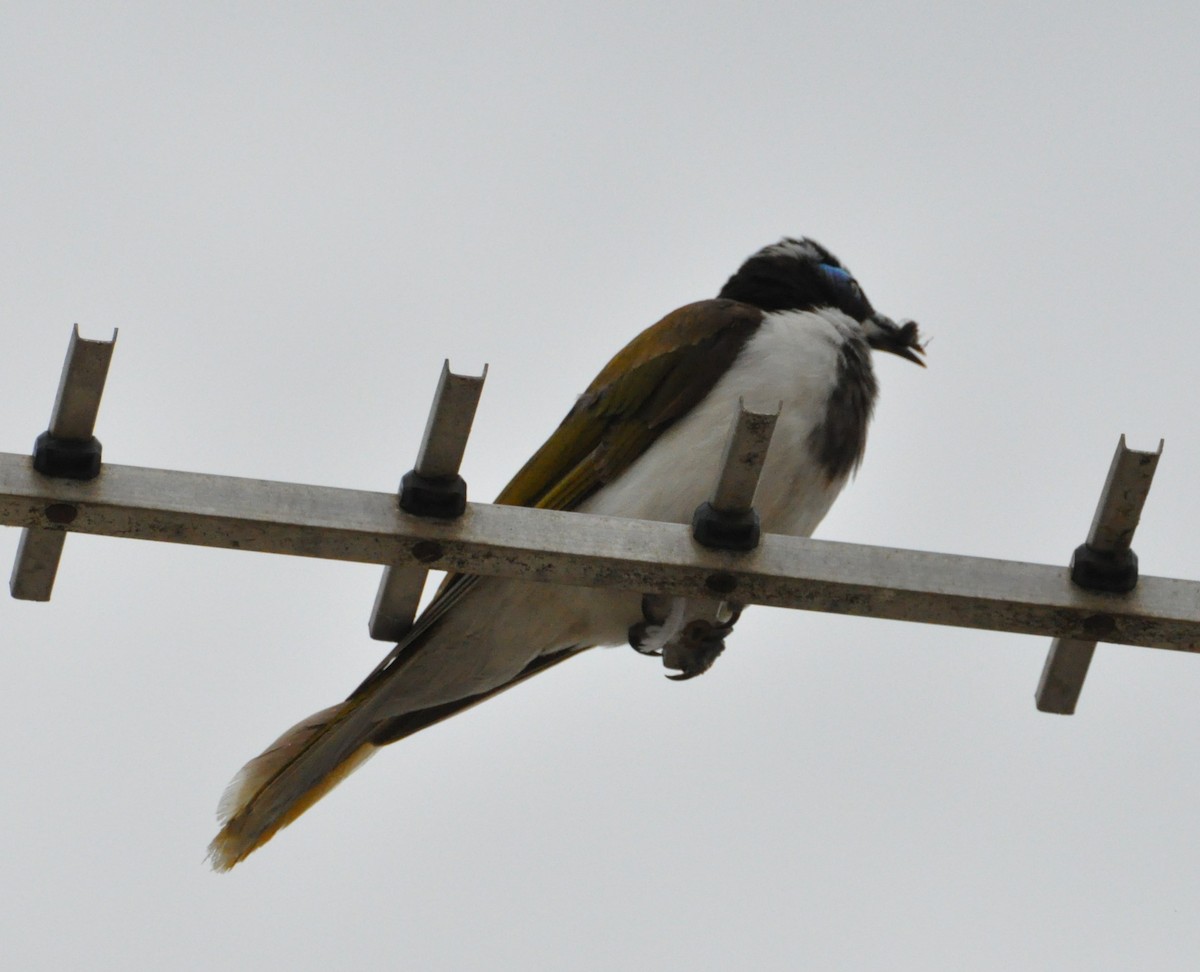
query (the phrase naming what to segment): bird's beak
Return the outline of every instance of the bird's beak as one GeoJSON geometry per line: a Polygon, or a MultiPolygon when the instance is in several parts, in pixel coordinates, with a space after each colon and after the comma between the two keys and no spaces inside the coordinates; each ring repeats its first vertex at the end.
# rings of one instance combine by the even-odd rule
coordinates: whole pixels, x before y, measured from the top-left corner
{"type": "Polygon", "coordinates": [[[924,367],[925,363],[920,356],[924,354],[924,346],[920,340],[917,322],[909,320],[899,325],[884,315],[876,314],[868,318],[864,325],[868,343],[873,349],[890,352],[924,367]]]}

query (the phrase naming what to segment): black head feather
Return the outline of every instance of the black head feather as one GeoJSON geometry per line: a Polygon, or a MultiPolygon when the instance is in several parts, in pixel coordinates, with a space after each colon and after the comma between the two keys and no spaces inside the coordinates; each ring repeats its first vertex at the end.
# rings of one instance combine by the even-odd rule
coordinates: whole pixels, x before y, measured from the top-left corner
{"type": "Polygon", "coordinates": [[[749,304],[765,311],[808,310],[823,307],[835,307],[861,323],[873,316],[874,310],[858,283],[833,254],[811,239],[790,237],[765,247],[747,259],[721,290],[719,296],[749,304]]]}

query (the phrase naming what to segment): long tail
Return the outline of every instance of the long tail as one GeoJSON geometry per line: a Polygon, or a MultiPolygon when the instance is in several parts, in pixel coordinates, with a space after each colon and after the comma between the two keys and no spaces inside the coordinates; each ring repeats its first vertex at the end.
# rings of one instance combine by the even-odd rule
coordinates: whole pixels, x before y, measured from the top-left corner
{"type": "Polygon", "coordinates": [[[301,815],[382,746],[387,745],[459,713],[587,649],[581,645],[536,658],[512,680],[489,691],[437,706],[379,720],[372,718],[364,696],[357,692],[344,702],[321,711],[298,723],[239,771],[223,794],[218,808],[219,832],[209,846],[209,858],[215,871],[227,871],[301,815]]]}

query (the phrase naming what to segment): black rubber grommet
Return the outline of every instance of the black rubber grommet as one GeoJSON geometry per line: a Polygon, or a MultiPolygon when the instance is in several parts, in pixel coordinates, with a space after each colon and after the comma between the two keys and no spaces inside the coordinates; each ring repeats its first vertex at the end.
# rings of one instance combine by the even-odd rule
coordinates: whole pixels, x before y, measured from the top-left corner
{"type": "Polygon", "coordinates": [[[413,515],[448,519],[459,517],[465,510],[467,494],[466,484],[461,476],[445,477],[425,477],[413,470],[402,476],[399,504],[403,510],[413,515]]]}
{"type": "Polygon", "coordinates": [[[1112,553],[1095,550],[1085,543],[1075,550],[1071,563],[1071,578],[1074,583],[1089,590],[1117,593],[1126,593],[1134,589],[1138,580],[1138,558],[1131,549],[1112,553]]]}
{"type": "Polygon", "coordinates": [[[696,508],[692,521],[693,538],[700,544],[711,549],[738,551],[747,551],[758,547],[761,535],[760,519],[756,511],[752,509],[741,513],[730,513],[717,510],[707,501],[696,508]]]}
{"type": "Polygon", "coordinates": [[[102,444],[93,436],[85,440],[61,439],[47,431],[38,436],[33,451],[33,465],[35,470],[43,475],[80,480],[94,479],[100,472],[102,457],[102,444]]]}

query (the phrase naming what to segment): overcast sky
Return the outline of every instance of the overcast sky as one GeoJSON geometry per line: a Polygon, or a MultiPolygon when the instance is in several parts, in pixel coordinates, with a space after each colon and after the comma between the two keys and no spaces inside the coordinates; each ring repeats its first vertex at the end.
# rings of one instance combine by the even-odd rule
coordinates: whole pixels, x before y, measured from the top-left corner
{"type": "MultiPolygon", "coordinates": [[[[747,254],[785,234],[815,236],[849,264],[881,312],[916,319],[933,339],[926,372],[893,358],[878,363],[882,394],[865,464],[817,535],[832,539],[1062,564],[1084,537],[1119,434],[1143,450],[1167,442],[1135,544],[1144,573],[1199,579],[1200,424],[1196,420],[1200,5],[1174,4],[646,4],[5,3],[0,10],[0,451],[23,452],[46,425],[71,324],[97,339],[121,329],[97,428],[111,462],[386,491],[412,464],[442,359],[465,373],[491,368],[463,469],[474,499],[488,500],[551,429],[609,355],[669,309],[713,294],[747,254]]],[[[1186,654],[1102,645],[1074,718],[1040,715],[1032,704],[1046,639],[754,608],[711,673],[681,685],[627,648],[592,653],[384,753],[231,875],[212,875],[203,862],[218,796],[235,770],[296,719],[344,697],[387,651],[365,635],[378,568],[73,535],[50,604],[0,601],[1,950],[12,969],[729,969],[1192,969],[1200,944],[1199,661],[1186,654]]],[[[11,563],[18,531],[3,529],[0,562],[11,563]]]]}

